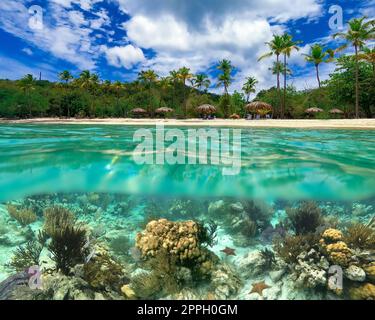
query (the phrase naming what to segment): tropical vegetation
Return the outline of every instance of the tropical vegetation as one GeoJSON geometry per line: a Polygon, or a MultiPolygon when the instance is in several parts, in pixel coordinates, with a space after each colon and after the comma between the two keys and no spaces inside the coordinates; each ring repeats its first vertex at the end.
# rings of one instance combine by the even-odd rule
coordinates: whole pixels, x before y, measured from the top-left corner
{"type": "Polygon", "coordinates": [[[305,110],[323,110],[312,116],[321,118],[336,117],[373,117],[375,113],[375,53],[371,43],[375,35],[375,21],[364,18],[350,20],[346,32],[337,33],[333,37],[341,40],[336,49],[328,48],[323,44],[317,42],[311,46],[309,53],[303,54],[306,61],[314,65],[317,88],[298,90],[287,80],[294,76],[288,61],[292,53],[300,49],[300,41],[294,40],[290,34],[274,35],[271,41],[266,43],[269,51],[259,57],[259,61],[271,57],[275,58],[269,72],[276,77],[275,86],[267,90],[260,90],[256,96],[258,80],[252,75],[248,75],[241,87],[241,91],[230,92],[236,76],[236,69],[230,60],[225,59],[217,63],[217,80],[204,73],[193,74],[189,68],[184,66],[177,70],[171,70],[167,76],[160,76],[153,70],[142,70],[134,81],[126,82],[102,80],[98,74],[85,70],[76,75],[67,69],[57,74],[59,81],[55,83],[36,79],[30,73],[18,81],[0,80],[0,118],[59,117],[93,118],[98,117],[132,117],[134,109],[143,110],[145,115],[149,117],[161,116],[159,110],[168,110],[168,114],[163,116],[185,118],[198,116],[197,107],[204,104],[216,106],[216,116],[223,117],[245,116],[247,112],[245,106],[251,102],[251,97],[256,101],[262,101],[273,106],[272,114],[274,118],[299,118],[312,117],[305,110]],[[335,63],[336,67],[327,80],[322,81],[320,75],[321,64],[335,63]],[[221,94],[210,93],[208,89],[216,87],[221,94]],[[329,112],[335,109],[343,112],[329,112]]]}

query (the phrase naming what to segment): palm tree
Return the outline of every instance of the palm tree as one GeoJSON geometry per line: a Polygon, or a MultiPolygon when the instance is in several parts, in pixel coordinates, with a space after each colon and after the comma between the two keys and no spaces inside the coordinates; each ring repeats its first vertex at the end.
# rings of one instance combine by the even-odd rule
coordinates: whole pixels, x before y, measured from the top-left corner
{"type": "Polygon", "coordinates": [[[219,75],[218,80],[218,86],[224,86],[224,92],[227,96],[228,94],[228,89],[232,81],[231,74],[233,70],[233,65],[232,67],[231,61],[227,60],[223,59],[225,60],[220,61],[218,66],[217,68],[223,72],[223,73],[219,75]]]}
{"type": "Polygon", "coordinates": [[[358,56],[360,60],[364,60],[372,64],[373,73],[374,79],[375,77],[375,48],[374,46],[371,50],[369,47],[364,47],[363,46],[362,51],[358,56]]]}
{"type": "Polygon", "coordinates": [[[319,75],[319,65],[322,63],[328,63],[332,61],[333,61],[334,55],[334,51],[331,49],[324,50],[324,46],[323,46],[319,44],[314,44],[311,48],[310,54],[302,54],[305,56],[305,60],[314,64],[315,65],[317,81],[318,81],[319,88],[321,88],[321,83],[319,75]]]}
{"type": "Polygon", "coordinates": [[[165,94],[171,86],[171,81],[170,77],[163,77],[159,80],[158,84],[160,89],[160,96],[159,107],[161,106],[163,98],[165,94]]]}
{"type": "Polygon", "coordinates": [[[194,76],[190,73],[190,69],[186,67],[183,67],[178,70],[178,76],[182,83],[183,83],[184,91],[184,114],[186,119],[187,117],[187,95],[186,93],[188,89],[186,84],[188,80],[189,80],[194,76]]]}
{"type": "Polygon", "coordinates": [[[192,80],[192,84],[194,88],[197,88],[200,92],[202,88],[206,88],[205,89],[206,92],[207,90],[211,84],[211,82],[206,74],[197,74],[192,80]]]}
{"type": "Polygon", "coordinates": [[[255,87],[255,86],[258,82],[256,79],[256,78],[250,76],[246,78],[246,81],[242,88],[242,89],[246,95],[247,99],[247,103],[249,103],[250,94],[256,92],[255,87]]]}
{"type": "Polygon", "coordinates": [[[153,114],[151,99],[152,97],[152,88],[153,86],[157,81],[159,77],[155,71],[151,69],[147,70],[145,70],[141,71],[138,75],[138,80],[143,83],[145,84],[146,88],[148,88],[149,92],[149,102],[148,111],[153,114]]]}
{"type": "Polygon", "coordinates": [[[60,73],[59,74],[59,78],[61,81],[65,81],[65,84],[68,85],[69,81],[73,79],[73,75],[67,70],[65,70],[60,73]]]}
{"type": "MultiPolygon", "coordinates": [[[[120,81],[116,81],[112,84],[110,84],[111,88],[113,88],[114,91],[116,96],[116,107],[118,111],[119,106],[120,92],[123,87],[123,85],[120,81]]],[[[125,113],[123,109],[123,116],[125,116],[125,113]]]]}
{"type": "Polygon", "coordinates": [[[375,35],[375,20],[365,21],[366,17],[352,19],[348,23],[348,29],[346,33],[342,32],[337,33],[332,36],[335,38],[341,38],[346,41],[346,44],[339,48],[339,50],[343,50],[345,48],[350,44],[354,46],[355,54],[355,100],[356,118],[359,118],[359,70],[358,57],[360,49],[365,46],[367,40],[374,39],[375,35]]]}
{"type": "Polygon", "coordinates": [[[173,86],[172,105],[176,104],[175,103],[176,87],[176,86],[180,79],[178,71],[174,70],[171,70],[169,74],[170,81],[172,82],[173,86]]]}
{"type": "MultiPolygon", "coordinates": [[[[284,74],[284,70],[285,68],[283,63],[279,62],[274,62],[272,66],[269,69],[272,73],[274,75],[280,74],[284,74]]],[[[287,68],[286,67],[286,71],[287,75],[291,75],[292,73],[291,69],[287,68]]]]}
{"type": "Polygon", "coordinates": [[[286,101],[287,81],[287,58],[289,58],[293,50],[294,50],[298,51],[299,49],[298,44],[302,43],[299,41],[293,41],[293,37],[286,33],[282,36],[282,53],[284,57],[284,89],[283,102],[281,112],[281,116],[283,119],[286,106],[286,101]]]}
{"type": "MultiPolygon", "coordinates": [[[[270,42],[266,42],[270,50],[271,51],[259,57],[258,61],[259,61],[265,58],[270,57],[274,55],[276,56],[276,63],[279,64],[280,55],[282,54],[283,46],[283,40],[282,36],[278,35],[273,35],[273,38],[270,42]]],[[[280,72],[276,72],[277,78],[277,89],[280,90],[280,72]]]]}
{"type": "Polygon", "coordinates": [[[27,103],[29,111],[29,115],[31,118],[32,114],[32,106],[30,96],[31,91],[35,89],[36,79],[30,74],[28,74],[18,81],[20,82],[18,83],[20,87],[24,92],[26,96],[27,100],[27,103]]]}

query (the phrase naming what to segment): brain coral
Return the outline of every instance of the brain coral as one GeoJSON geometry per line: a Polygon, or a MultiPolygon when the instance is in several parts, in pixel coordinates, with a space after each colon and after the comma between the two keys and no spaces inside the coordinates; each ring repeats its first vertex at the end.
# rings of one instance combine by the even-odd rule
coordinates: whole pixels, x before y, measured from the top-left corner
{"type": "Polygon", "coordinates": [[[166,219],[160,219],[158,220],[154,220],[148,223],[145,230],[137,234],[136,239],[136,246],[141,252],[144,258],[156,257],[163,251],[177,258],[181,266],[189,266],[193,265],[202,274],[207,274],[211,272],[217,257],[206,248],[202,246],[199,240],[200,225],[194,221],[173,222],[166,219]]]}
{"type": "Polygon", "coordinates": [[[352,256],[352,252],[345,242],[342,241],[343,237],[341,231],[334,229],[328,229],[323,232],[322,237],[319,242],[323,252],[331,263],[342,266],[347,266],[350,261],[352,256]]]}
{"type": "Polygon", "coordinates": [[[370,283],[367,283],[356,287],[354,287],[349,290],[349,294],[351,298],[351,299],[358,300],[375,300],[375,285],[374,285],[370,283]]]}

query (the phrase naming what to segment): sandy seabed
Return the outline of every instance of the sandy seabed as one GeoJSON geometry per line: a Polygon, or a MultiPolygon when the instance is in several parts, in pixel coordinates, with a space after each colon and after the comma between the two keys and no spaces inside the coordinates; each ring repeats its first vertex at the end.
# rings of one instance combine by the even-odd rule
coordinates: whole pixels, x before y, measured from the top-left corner
{"type": "Polygon", "coordinates": [[[144,126],[153,126],[158,124],[168,126],[187,126],[210,127],[216,127],[261,128],[282,128],[329,129],[375,129],[375,119],[340,119],[318,120],[304,120],[300,119],[286,120],[278,120],[274,119],[270,120],[240,120],[218,119],[213,120],[191,119],[182,120],[172,119],[150,119],[146,118],[142,119],[120,118],[90,119],[78,119],[72,118],[68,119],[52,118],[34,118],[32,119],[14,120],[0,119],[0,123],[18,124],[26,124],[30,123],[35,124],[92,124],[115,125],[144,126]]]}

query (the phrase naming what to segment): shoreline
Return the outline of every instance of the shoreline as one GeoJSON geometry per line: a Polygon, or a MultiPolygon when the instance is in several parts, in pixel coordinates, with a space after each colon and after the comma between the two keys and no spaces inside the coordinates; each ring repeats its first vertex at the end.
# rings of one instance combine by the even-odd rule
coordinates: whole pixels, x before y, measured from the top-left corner
{"type": "Polygon", "coordinates": [[[300,119],[280,120],[276,119],[260,120],[246,120],[242,119],[238,120],[226,119],[204,120],[200,119],[183,119],[179,120],[175,119],[154,119],[146,118],[142,119],[122,118],[84,119],[78,119],[72,118],[68,119],[50,118],[34,118],[32,119],[13,120],[5,119],[0,119],[0,124],[58,124],[109,125],[144,126],[153,126],[157,124],[167,126],[205,127],[219,127],[242,128],[285,128],[318,129],[358,129],[375,130],[375,119],[336,119],[320,120],[300,119]]]}

